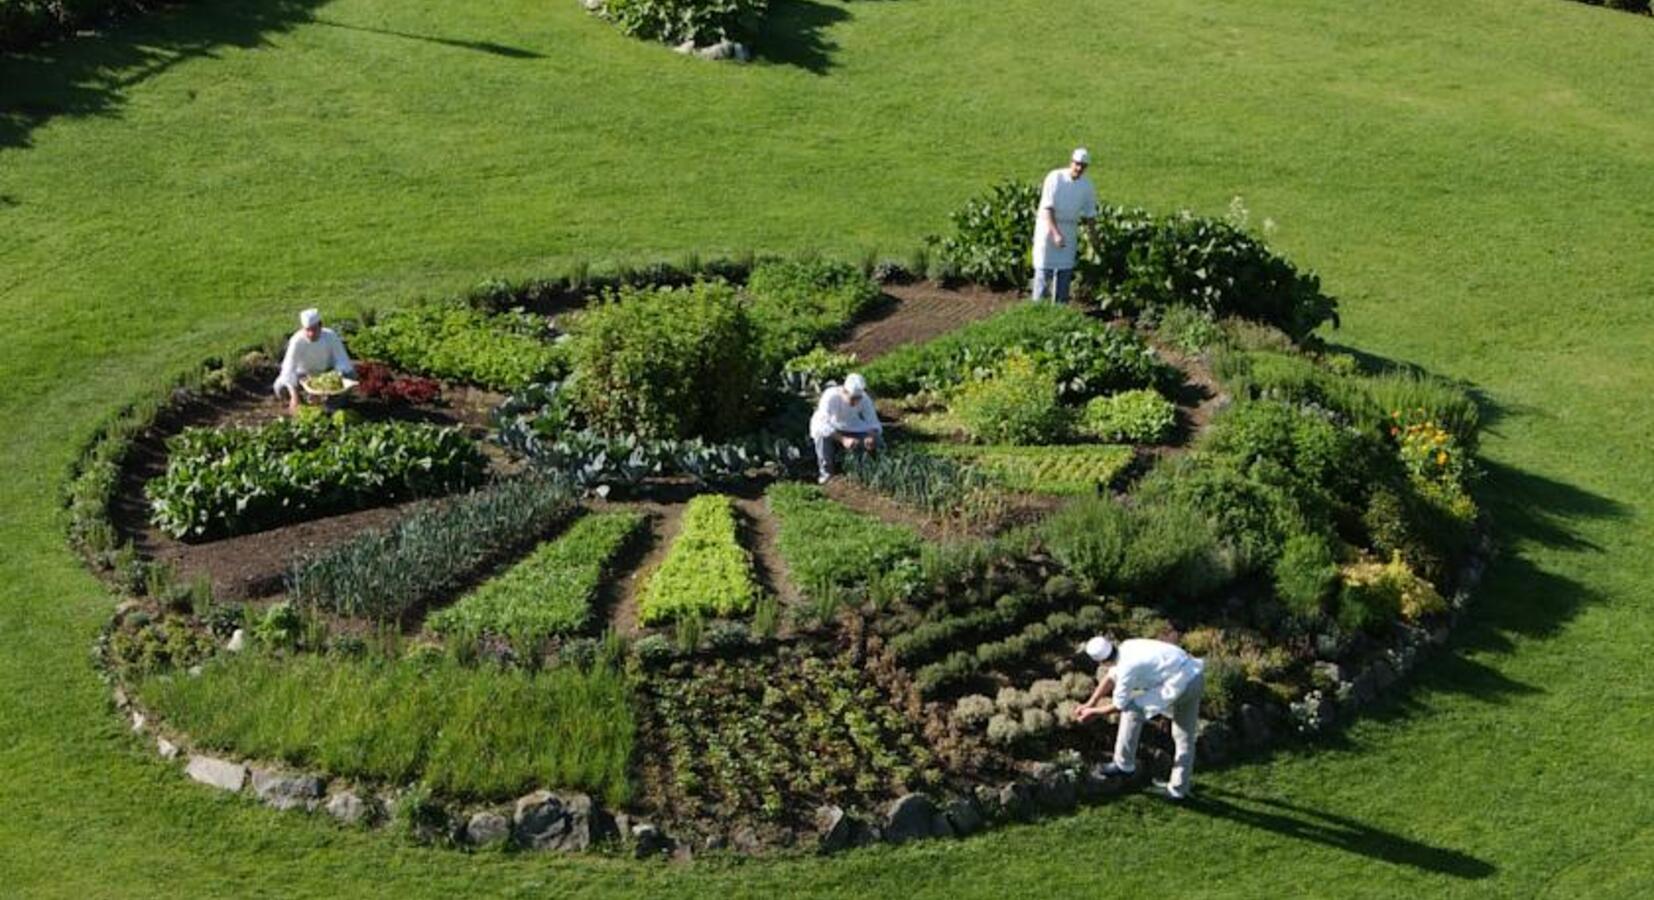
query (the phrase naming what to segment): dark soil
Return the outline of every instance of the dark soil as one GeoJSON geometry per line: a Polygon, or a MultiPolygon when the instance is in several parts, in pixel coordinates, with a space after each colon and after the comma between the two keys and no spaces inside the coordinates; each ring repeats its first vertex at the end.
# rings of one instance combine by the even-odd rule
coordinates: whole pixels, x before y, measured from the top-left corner
{"type": "Polygon", "coordinates": [[[649,575],[661,564],[680,529],[684,508],[684,503],[659,504],[655,503],[599,504],[594,502],[593,509],[624,509],[649,513],[650,517],[650,534],[643,554],[634,560],[630,569],[618,565],[610,582],[613,599],[609,609],[609,622],[615,632],[626,637],[635,637],[641,629],[639,621],[639,594],[649,575]]]}
{"type": "Polygon", "coordinates": [[[926,341],[1004,310],[1019,301],[1019,294],[1012,292],[997,292],[975,287],[960,289],[944,288],[932,282],[919,282],[907,285],[886,285],[884,289],[888,301],[872,317],[857,324],[848,337],[835,348],[841,352],[855,353],[862,362],[870,361],[901,345],[926,341]]]}
{"type": "MultiPolygon", "coordinates": [[[[166,470],[166,439],[191,426],[228,427],[262,425],[282,415],[285,408],[269,391],[276,372],[273,368],[257,370],[241,378],[229,392],[207,398],[192,399],[162,413],[153,427],[133,442],[110,510],[120,538],[131,541],[142,558],[173,564],[185,580],[208,574],[219,600],[243,600],[271,596],[281,591],[283,574],[294,557],[337,544],[361,531],[391,525],[409,513],[413,502],[314,519],[254,533],[199,543],[176,540],[151,525],[144,484],[166,470]]],[[[485,435],[490,411],[504,398],[493,392],[464,386],[446,386],[439,403],[392,407],[365,400],[349,406],[369,420],[399,419],[462,427],[479,441],[485,435]]],[[[513,465],[495,446],[484,441],[481,445],[496,472],[507,472],[513,465]]]]}

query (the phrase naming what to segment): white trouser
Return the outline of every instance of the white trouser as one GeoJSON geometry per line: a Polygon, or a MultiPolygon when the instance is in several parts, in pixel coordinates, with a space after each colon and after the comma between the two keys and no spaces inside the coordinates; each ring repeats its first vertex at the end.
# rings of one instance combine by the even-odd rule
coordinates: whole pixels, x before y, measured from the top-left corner
{"type": "MultiPolygon", "coordinates": [[[[1169,786],[1175,790],[1186,790],[1191,782],[1199,720],[1199,705],[1203,696],[1204,680],[1202,675],[1194,678],[1167,710],[1171,719],[1175,752],[1169,786]]],[[[1125,772],[1135,771],[1138,744],[1145,717],[1141,711],[1133,709],[1121,712],[1113,763],[1125,772]]]]}

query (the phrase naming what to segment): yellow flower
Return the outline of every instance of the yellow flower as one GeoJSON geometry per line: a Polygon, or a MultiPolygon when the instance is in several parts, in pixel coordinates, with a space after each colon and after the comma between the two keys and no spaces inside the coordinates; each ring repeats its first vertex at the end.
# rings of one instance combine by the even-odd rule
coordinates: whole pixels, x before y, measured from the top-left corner
{"type": "Polygon", "coordinates": [[[1439,451],[1437,457],[1437,461],[1438,465],[1445,466],[1448,460],[1448,454],[1444,451],[1439,451]]]}

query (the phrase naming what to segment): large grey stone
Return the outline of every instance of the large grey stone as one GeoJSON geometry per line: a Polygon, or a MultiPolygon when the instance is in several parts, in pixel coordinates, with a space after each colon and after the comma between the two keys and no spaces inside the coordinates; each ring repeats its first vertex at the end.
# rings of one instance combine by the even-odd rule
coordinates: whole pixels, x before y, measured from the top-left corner
{"type": "Polygon", "coordinates": [[[352,791],[342,791],[329,797],[325,804],[326,812],[345,825],[353,825],[363,821],[367,818],[370,810],[368,804],[352,791]]]}
{"type": "Polygon", "coordinates": [[[614,820],[596,805],[588,795],[576,793],[556,794],[542,789],[517,800],[513,817],[514,833],[518,843],[526,849],[571,852],[584,851],[594,844],[614,835],[614,820]]]}
{"type": "Polygon", "coordinates": [[[1044,762],[1034,768],[1035,786],[1034,800],[1039,807],[1050,812],[1062,812],[1073,809],[1078,800],[1077,776],[1071,771],[1044,762]]]}
{"type": "Polygon", "coordinates": [[[1200,724],[1196,745],[1197,755],[1203,763],[1221,763],[1228,758],[1231,750],[1232,734],[1229,726],[1225,721],[1203,720],[1200,724]]]}
{"type": "Polygon", "coordinates": [[[842,808],[836,805],[825,805],[818,808],[815,815],[815,823],[818,835],[818,851],[824,853],[832,853],[849,847],[853,836],[854,824],[842,808]]]}
{"type": "Polygon", "coordinates": [[[763,843],[755,829],[750,826],[741,826],[732,832],[729,839],[730,847],[736,851],[744,854],[753,855],[763,851],[763,843]]]}
{"type": "Polygon", "coordinates": [[[659,827],[649,823],[639,823],[631,826],[630,835],[634,845],[634,855],[638,860],[653,857],[670,857],[676,849],[675,844],[659,827]]]}
{"type": "Polygon", "coordinates": [[[929,797],[922,794],[907,794],[892,802],[888,809],[884,831],[884,840],[897,844],[932,836],[935,832],[936,820],[940,811],[929,797]]]}
{"type": "Polygon", "coordinates": [[[479,847],[502,843],[511,835],[511,821],[505,816],[495,811],[483,811],[474,814],[467,821],[465,828],[465,839],[468,844],[479,847]]]}
{"type": "Polygon", "coordinates": [[[998,794],[998,807],[1005,818],[1017,821],[1025,821],[1034,817],[1035,805],[1032,787],[1021,782],[1009,782],[1000,788],[998,794]]]}
{"type": "Polygon", "coordinates": [[[325,785],[321,778],[313,775],[296,775],[254,768],[251,773],[253,791],[261,801],[275,808],[283,810],[298,808],[313,810],[319,806],[323,798],[325,785]]]}
{"type": "Polygon", "coordinates": [[[248,774],[246,766],[240,764],[205,756],[191,755],[185,773],[195,781],[227,791],[238,792],[245,786],[248,774]]]}
{"type": "Polygon", "coordinates": [[[980,831],[984,824],[983,817],[972,797],[958,797],[948,802],[945,808],[945,813],[953,831],[961,837],[980,831]]]}
{"type": "Polygon", "coordinates": [[[1242,738],[1248,746],[1256,747],[1268,744],[1272,737],[1272,730],[1267,713],[1261,708],[1252,704],[1243,704],[1240,709],[1240,723],[1242,738]]]}

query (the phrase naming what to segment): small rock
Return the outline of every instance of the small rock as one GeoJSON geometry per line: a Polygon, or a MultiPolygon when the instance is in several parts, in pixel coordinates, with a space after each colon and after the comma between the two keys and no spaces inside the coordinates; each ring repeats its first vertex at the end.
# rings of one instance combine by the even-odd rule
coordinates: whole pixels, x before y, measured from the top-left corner
{"type": "Polygon", "coordinates": [[[124,689],[119,686],[115,686],[112,691],[112,700],[117,710],[124,710],[128,708],[130,704],[128,697],[124,689]]]}
{"type": "Polygon", "coordinates": [[[742,826],[734,831],[730,837],[730,846],[736,851],[744,854],[753,855],[763,851],[763,844],[754,828],[748,826],[742,826]]]}
{"type": "Polygon", "coordinates": [[[907,794],[892,802],[888,809],[884,831],[884,840],[898,844],[931,836],[934,832],[936,818],[939,812],[934,802],[922,794],[907,794]]]}
{"type": "Polygon", "coordinates": [[[1004,813],[1000,805],[1000,790],[986,785],[977,785],[973,790],[977,808],[981,811],[985,818],[992,820],[998,818],[1004,813]]]}
{"type": "Polygon", "coordinates": [[[658,856],[671,856],[675,849],[675,843],[657,826],[647,823],[640,823],[631,826],[630,835],[633,841],[635,858],[642,859],[658,856]]]}
{"type": "Polygon", "coordinates": [[[226,645],[226,649],[230,652],[240,652],[245,648],[246,640],[246,635],[245,630],[237,627],[232,633],[226,645]]]}
{"type": "Polygon", "coordinates": [[[201,664],[197,664],[192,666],[187,670],[187,674],[191,677],[198,677],[204,672],[204,668],[201,664]]]}
{"type": "Polygon", "coordinates": [[[1385,660],[1378,660],[1367,671],[1375,685],[1377,691],[1382,692],[1394,685],[1398,677],[1393,667],[1385,660]]]}
{"type": "Polygon", "coordinates": [[[116,606],[114,614],[114,621],[118,624],[123,624],[128,616],[134,612],[142,609],[142,602],[135,600],[129,599],[123,601],[116,606]]]}
{"type": "Polygon", "coordinates": [[[696,53],[696,48],[693,41],[685,41],[672,48],[678,53],[687,55],[696,53]]]}
{"type": "Polygon", "coordinates": [[[1077,802],[1077,778],[1074,773],[1047,763],[1042,763],[1035,767],[1035,803],[1048,812],[1062,812],[1073,809],[1077,802]]]}
{"type": "Polygon", "coordinates": [[[243,765],[205,756],[194,755],[190,757],[185,773],[195,781],[227,791],[238,792],[245,786],[248,774],[247,768],[243,765]]]}
{"type": "Polygon", "coordinates": [[[1010,782],[999,788],[998,807],[1005,818],[1018,821],[1024,821],[1032,818],[1035,810],[1033,791],[1029,786],[1020,782],[1010,782]]]}
{"type": "Polygon", "coordinates": [[[1251,704],[1243,704],[1240,709],[1240,719],[1242,738],[1248,746],[1258,747],[1269,743],[1272,733],[1267,714],[1258,706],[1251,704]]]}
{"type": "Polygon", "coordinates": [[[180,754],[180,748],[176,745],[163,737],[157,737],[157,751],[161,758],[169,761],[174,759],[180,754]]]}
{"type": "Polygon", "coordinates": [[[736,58],[737,50],[740,46],[730,39],[726,38],[708,46],[696,48],[693,53],[699,58],[713,61],[732,59],[736,58]]]}
{"type": "Polygon", "coordinates": [[[262,769],[252,769],[251,776],[254,794],[263,802],[272,807],[283,810],[298,808],[313,810],[319,805],[324,794],[324,784],[321,778],[313,775],[293,775],[262,769]]]}
{"type": "Polygon", "coordinates": [[[134,710],[131,714],[131,730],[136,733],[141,732],[145,729],[147,719],[143,713],[134,710]]]}
{"type": "Polygon", "coordinates": [[[1347,680],[1344,667],[1337,662],[1319,661],[1314,664],[1314,675],[1319,682],[1327,686],[1336,685],[1347,680]]]}
{"type": "Polygon", "coordinates": [[[598,12],[602,11],[605,5],[605,0],[581,0],[583,7],[590,12],[598,12]]]}
{"type": "Polygon", "coordinates": [[[1229,757],[1231,738],[1231,730],[1228,724],[1222,721],[1202,721],[1197,738],[1196,751],[1199,759],[1209,763],[1221,763],[1229,757]]]}
{"type": "Polygon", "coordinates": [[[825,805],[818,808],[815,815],[815,825],[819,836],[818,851],[822,853],[832,853],[846,848],[850,845],[853,834],[853,823],[842,808],[836,805],[825,805]]]}
{"type": "Polygon", "coordinates": [[[966,836],[981,830],[984,824],[984,819],[975,802],[970,797],[959,797],[950,801],[944,809],[953,832],[961,836],[966,836]]]}
{"type": "Polygon", "coordinates": [[[703,850],[708,851],[713,851],[725,849],[728,845],[728,840],[723,834],[711,834],[706,837],[702,843],[703,850]]]}
{"type": "Polygon", "coordinates": [[[738,62],[748,62],[751,58],[751,51],[745,44],[738,42],[734,42],[732,48],[732,59],[738,62]]]}
{"type": "Polygon", "coordinates": [[[523,847],[536,850],[584,851],[594,844],[614,835],[614,820],[594,803],[588,795],[575,793],[561,795],[542,790],[525,796],[517,801],[513,818],[517,840],[523,847]]]}
{"type": "Polygon", "coordinates": [[[495,811],[482,811],[470,816],[465,826],[465,841],[472,846],[481,847],[502,843],[509,837],[511,830],[511,821],[505,816],[495,811]]]}
{"type": "Polygon", "coordinates": [[[349,791],[343,791],[330,796],[325,803],[326,812],[345,825],[353,825],[364,820],[368,814],[368,806],[358,795],[349,791]]]}

